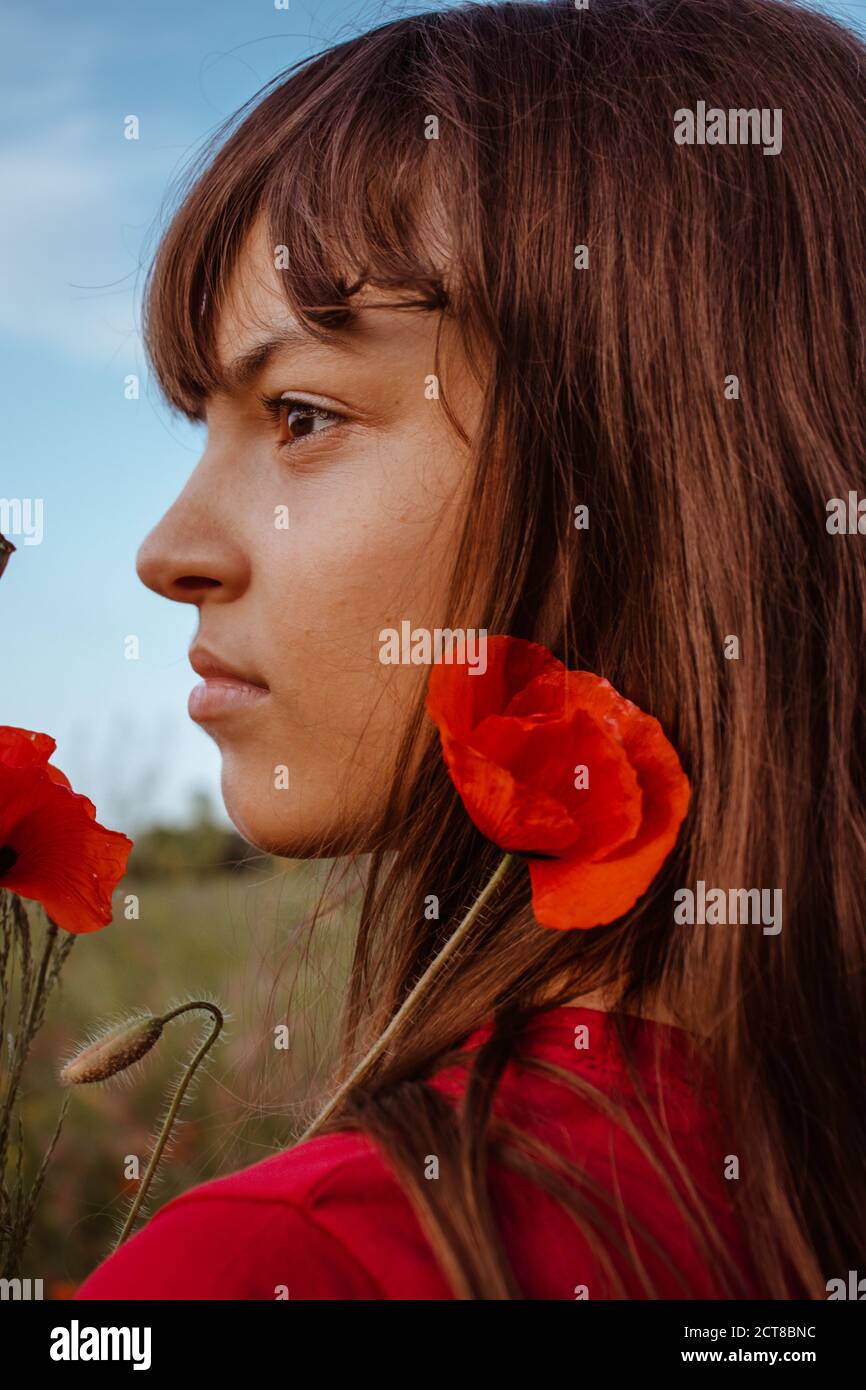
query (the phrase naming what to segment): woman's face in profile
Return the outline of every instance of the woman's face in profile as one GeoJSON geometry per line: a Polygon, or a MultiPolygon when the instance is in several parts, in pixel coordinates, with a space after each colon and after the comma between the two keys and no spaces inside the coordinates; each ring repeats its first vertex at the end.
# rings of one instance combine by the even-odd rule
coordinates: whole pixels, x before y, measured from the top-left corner
{"type": "MultiPolygon", "coordinates": [[[[361,848],[380,808],[398,740],[426,668],[381,664],[379,633],[385,628],[446,626],[445,600],[469,472],[469,453],[429,390],[440,313],[367,307],[398,296],[368,289],[355,299],[361,313],[329,343],[280,341],[299,330],[282,291],[270,240],[261,226],[251,236],[228,288],[216,338],[226,388],[206,402],[207,445],[183,492],[142,544],[137,561],[141,581],[165,597],[199,607],[199,626],[190,657],[203,682],[190,696],[190,714],[214,738],[222,754],[222,789],[228,813],[244,837],[261,848],[293,854],[361,848]]],[[[481,390],[470,376],[453,322],[445,321],[438,338],[443,390],[470,440],[477,428],[481,390]]]]}

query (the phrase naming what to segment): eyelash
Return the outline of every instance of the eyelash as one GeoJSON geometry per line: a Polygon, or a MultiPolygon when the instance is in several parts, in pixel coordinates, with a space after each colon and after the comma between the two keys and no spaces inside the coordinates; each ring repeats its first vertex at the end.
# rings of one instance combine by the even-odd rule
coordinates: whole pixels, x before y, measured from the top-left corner
{"type": "MultiPolygon", "coordinates": [[[[327,417],[336,422],[342,421],[343,417],[323,407],[317,406],[310,402],[286,396],[276,397],[259,396],[259,400],[275,424],[281,430],[284,411],[286,416],[286,428],[288,428],[288,416],[296,410],[305,412],[304,418],[311,419],[327,417]]],[[[317,431],[312,434],[295,439],[288,438],[279,440],[279,448],[284,449],[293,449],[310,438],[326,431],[317,431]]]]}

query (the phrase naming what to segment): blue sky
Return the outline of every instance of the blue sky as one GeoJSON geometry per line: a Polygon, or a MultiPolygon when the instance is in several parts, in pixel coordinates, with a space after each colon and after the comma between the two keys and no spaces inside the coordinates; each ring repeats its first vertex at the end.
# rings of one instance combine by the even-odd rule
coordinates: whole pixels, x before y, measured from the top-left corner
{"type": "MultiPolygon", "coordinates": [[[[0,586],[4,652],[0,722],[51,732],[58,742],[57,763],[97,803],[101,820],[130,829],[152,816],[181,820],[194,788],[210,789],[218,806],[219,760],[213,744],[186,716],[186,696],[195,680],[185,657],[197,618],[194,609],[167,603],[144,589],[134,575],[135,548],[181,489],[201,449],[201,432],[172,419],[149,383],[137,329],[138,292],[171,182],[208,134],[273,76],[298,60],[393,17],[443,5],[351,0],[289,0],[289,10],[278,10],[270,0],[150,0],[145,7],[102,0],[47,6],[3,0],[0,135],[0,364],[3,386],[3,436],[0,497],[44,499],[44,537],[40,545],[19,545],[0,586]],[[140,140],[124,140],[123,121],[130,113],[140,117],[140,140]],[[124,381],[132,373],[142,380],[139,400],[125,400],[124,381]],[[124,639],[132,633],[141,641],[140,659],[125,660],[124,639]]],[[[866,6],[856,1],[820,4],[815,5],[866,27],[866,6]]]]}

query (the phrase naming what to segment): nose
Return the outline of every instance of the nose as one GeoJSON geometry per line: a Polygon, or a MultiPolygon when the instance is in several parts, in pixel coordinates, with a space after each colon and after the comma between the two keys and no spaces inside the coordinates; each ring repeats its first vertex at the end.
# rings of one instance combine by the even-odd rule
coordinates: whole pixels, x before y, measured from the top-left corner
{"type": "Polygon", "coordinates": [[[221,506],[213,487],[207,486],[203,458],[181,494],[140,546],[136,559],[137,575],[146,586],[166,598],[183,603],[200,604],[206,599],[224,602],[237,598],[249,582],[249,566],[247,553],[231,521],[230,512],[221,506]]]}

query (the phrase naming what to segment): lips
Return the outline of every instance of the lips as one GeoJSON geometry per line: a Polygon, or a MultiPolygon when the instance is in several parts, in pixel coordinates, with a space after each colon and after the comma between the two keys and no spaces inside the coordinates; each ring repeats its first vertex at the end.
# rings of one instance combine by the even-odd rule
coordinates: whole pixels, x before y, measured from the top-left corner
{"type": "Polygon", "coordinates": [[[255,672],[243,670],[214,654],[202,645],[196,644],[190,649],[189,658],[193,670],[204,679],[223,678],[235,680],[267,690],[267,683],[255,672]]]}
{"type": "Polygon", "coordinates": [[[270,689],[257,673],[244,671],[197,644],[189,652],[190,665],[203,679],[191,690],[188,702],[188,713],[193,720],[201,722],[221,716],[252,709],[269,697],[270,689]]]}

